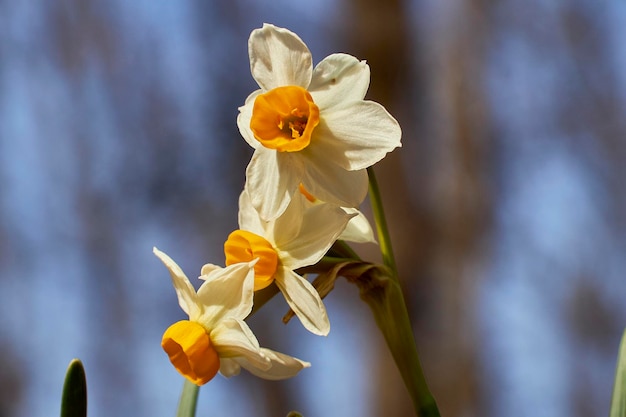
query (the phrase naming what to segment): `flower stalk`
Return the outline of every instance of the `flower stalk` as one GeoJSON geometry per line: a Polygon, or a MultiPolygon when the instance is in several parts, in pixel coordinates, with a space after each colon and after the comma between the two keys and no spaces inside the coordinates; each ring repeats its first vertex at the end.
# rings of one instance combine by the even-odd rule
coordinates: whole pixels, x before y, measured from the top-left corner
{"type": "Polygon", "coordinates": [[[369,181],[369,196],[378,236],[379,236],[381,253],[383,258],[383,263],[392,270],[394,278],[398,280],[397,268],[391,242],[390,234],[389,234],[381,196],[377,180],[372,166],[367,169],[369,181]]]}
{"type": "Polygon", "coordinates": [[[372,269],[368,271],[366,281],[362,278],[357,281],[361,291],[361,297],[370,307],[406,386],[412,398],[416,414],[420,417],[431,417],[440,416],[439,410],[426,382],[420,362],[416,344],[408,312],[400,284],[380,193],[374,170],[370,166],[368,170],[369,180],[369,193],[379,239],[383,261],[387,269],[387,273],[381,268],[372,269]]]}
{"type": "Polygon", "coordinates": [[[185,379],[184,385],[181,394],[178,406],[176,417],[191,417],[195,416],[196,411],[197,401],[199,390],[199,386],[185,379]]]}

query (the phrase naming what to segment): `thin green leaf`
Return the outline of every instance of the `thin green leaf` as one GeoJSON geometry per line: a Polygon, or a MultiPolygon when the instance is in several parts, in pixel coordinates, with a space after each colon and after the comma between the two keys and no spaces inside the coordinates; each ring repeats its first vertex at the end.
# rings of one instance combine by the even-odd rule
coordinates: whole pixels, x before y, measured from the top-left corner
{"type": "Polygon", "coordinates": [[[70,363],[67,370],[63,388],[60,417],[86,417],[87,413],[87,393],[85,372],[81,361],[77,359],[73,359],[70,363]]]}
{"type": "Polygon", "coordinates": [[[622,337],[619,350],[615,379],[610,412],[610,417],[626,417],[626,330],[622,337]]]}
{"type": "Polygon", "coordinates": [[[188,380],[186,378],[181,395],[176,416],[179,417],[194,417],[196,412],[197,399],[199,390],[199,387],[188,380]]]}

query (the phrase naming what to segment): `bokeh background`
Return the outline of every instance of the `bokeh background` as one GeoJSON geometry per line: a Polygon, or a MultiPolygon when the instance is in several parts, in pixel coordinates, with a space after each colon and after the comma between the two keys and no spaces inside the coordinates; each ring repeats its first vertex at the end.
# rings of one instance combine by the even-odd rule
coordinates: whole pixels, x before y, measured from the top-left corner
{"type": "MultiPolygon", "coordinates": [[[[159,344],[163,329],[182,317],[166,270],[151,253],[153,245],[169,253],[193,278],[205,262],[221,263],[223,240],[236,226],[237,199],[251,151],[236,130],[237,108],[256,86],[248,70],[247,39],[251,30],[269,22],[296,31],[311,48],[315,63],[332,52],[346,52],[368,61],[373,71],[369,98],[385,104],[403,126],[403,145],[377,166],[397,256],[425,372],[444,417],[607,416],[618,344],[626,321],[626,47],[626,3],[618,1],[482,0],[336,0],[305,1],[199,0],[169,1],[32,0],[27,2],[0,0],[0,416],[44,417],[58,413],[65,367],[74,356],[82,359],[87,371],[90,416],[173,416],[183,380],[170,365],[159,344]]],[[[282,325],[285,302],[277,297],[250,321],[262,345],[311,361],[314,366],[287,382],[265,382],[245,374],[229,380],[219,376],[200,390],[198,416],[285,416],[292,408],[308,416],[411,416],[410,400],[366,306],[359,301],[357,289],[343,280],[326,300],[333,329],[326,339],[307,334],[297,321],[282,325]]],[[[375,260],[375,246],[357,248],[375,260]]]]}

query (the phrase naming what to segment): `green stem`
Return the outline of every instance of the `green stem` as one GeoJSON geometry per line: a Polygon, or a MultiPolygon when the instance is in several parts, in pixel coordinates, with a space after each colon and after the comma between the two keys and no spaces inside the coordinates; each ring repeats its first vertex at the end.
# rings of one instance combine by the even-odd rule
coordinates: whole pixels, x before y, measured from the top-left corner
{"type": "Polygon", "coordinates": [[[191,417],[195,416],[196,410],[197,400],[199,391],[199,387],[188,380],[186,378],[185,380],[183,388],[179,402],[176,417],[191,417]]]}
{"type": "MultiPolygon", "coordinates": [[[[410,318],[400,284],[383,207],[382,200],[374,172],[372,167],[368,168],[370,188],[370,198],[378,234],[383,261],[389,270],[388,279],[385,285],[373,288],[362,287],[361,296],[369,305],[403,379],[404,383],[412,398],[416,414],[420,417],[436,417],[440,416],[436,402],[429,389],[422,370],[410,318]]],[[[379,282],[385,282],[384,276],[379,282]]]]}
{"type": "Polygon", "coordinates": [[[384,264],[393,271],[394,279],[398,280],[397,268],[393,252],[390,235],[388,229],[381,196],[377,180],[372,166],[367,169],[369,180],[369,189],[370,201],[372,208],[377,232],[380,242],[380,247],[384,264]]]}

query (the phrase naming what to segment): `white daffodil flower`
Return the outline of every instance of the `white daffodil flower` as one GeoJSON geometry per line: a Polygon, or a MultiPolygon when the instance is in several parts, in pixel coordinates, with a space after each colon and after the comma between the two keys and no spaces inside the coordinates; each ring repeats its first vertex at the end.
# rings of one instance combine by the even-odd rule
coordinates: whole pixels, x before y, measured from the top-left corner
{"type": "Polygon", "coordinates": [[[387,153],[400,146],[401,130],[396,120],[379,103],[363,100],[369,86],[370,72],[367,63],[347,54],[334,54],[327,57],[313,69],[311,53],[301,39],[289,30],[267,24],[252,32],[249,39],[249,53],[252,75],[261,88],[249,95],[238,116],[237,123],[242,136],[255,150],[246,172],[246,187],[252,204],[264,220],[273,220],[284,212],[300,184],[322,201],[345,207],[358,207],[368,192],[368,179],[365,169],[382,159],[387,153]]]}
{"type": "Polygon", "coordinates": [[[354,214],[348,214],[339,207],[330,205],[314,205],[309,208],[304,207],[307,203],[305,197],[298,193],[282,216],[273,221],[263,221],[252,205],[248,194],[244,189],[239,200],[239,229],[230,234],[224,245],[227,266],[259,258],[254,268],[255,272],[254,291],[259,290],[275,282],[291,308],[307,330],[318,335],[327,335],[330,329],[330,325],[324,305],[316,289],[306,279],[295,272],[296,269],[315,264],[321,259],[345,228],[347,223],[354,214]]]}
{"type": "Polygon", "coordinates": [[[166,254],[154,248],[153,252],[165,265],[169,271],[182,310],[189,315],[189,320],[182,320],[169,327],[165,332],[162,339],[162,346],[176,369],[185,377],[196,385],[203,385],[213,378],[218,371],[227,377],[238,374],[242,366],[253,374],[266,379],[281,379],[293,377],[302,369],[311,365],[307,362],[260,347],[256,338],[244,320],[252,310],[254,279],[254,268],[256,261],[235,264],[225,268],[209,264],[203,267],[201,278],[205,281],[196,292],[181,268],[166,254]]]}

